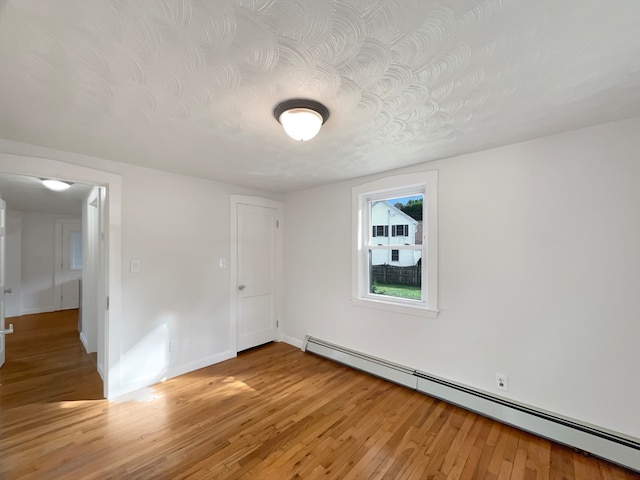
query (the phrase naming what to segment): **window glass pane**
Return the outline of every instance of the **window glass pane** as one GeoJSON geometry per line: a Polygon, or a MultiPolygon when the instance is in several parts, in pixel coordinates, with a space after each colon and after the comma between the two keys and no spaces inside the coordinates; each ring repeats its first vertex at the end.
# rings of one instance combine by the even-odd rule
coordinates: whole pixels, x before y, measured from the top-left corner
{"type": "Polygon", "coordinates": [[[82,236],[81,232],[74,231],[70,233],[70,270],[82,270],[82,236]]]}
{"type": "Polygon", "coordinates": [[[369,276],[370,282],[369,293],[374,294],[414,300],[421,300],[422,274],[422,250],[375,249],[369,251],[369,276]],[[396,253],[398,260],[392,260],[396,253]],[[393,265],[389,264],[393,261],[393,265]]]}
{"type": "Polygon", "coordinates": [[[369,240],[369,245],[421,245],[423,236],[422,220],[423,214],[423,194],[417,194],[412,196],[402,197],[397,197],[369,202],[370,223],[373,227],[372,236],[369,240]]]}

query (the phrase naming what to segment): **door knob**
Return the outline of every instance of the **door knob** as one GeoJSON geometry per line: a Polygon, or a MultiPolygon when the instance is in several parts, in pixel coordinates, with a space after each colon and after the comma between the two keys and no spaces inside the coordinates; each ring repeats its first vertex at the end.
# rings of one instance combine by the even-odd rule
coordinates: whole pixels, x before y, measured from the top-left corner
{"type": "Polygon", "coordinates": [[[4,293],[7,294],[8,292],[8,294],[12,293],[12,288],[6,288],[8,289],[4,289],[4,293]]]}
{"type": "Polygon", "coordinates": [[[245,289],[246,288],[245,285],[239,285],[238,289],[241,291],[245,289]]]}
{"type": "Polygon", "coordinates": [[[14,331],[13,324],[10,324],[8,329],[0,329],[0,334],[12,334],[14,331]]]}

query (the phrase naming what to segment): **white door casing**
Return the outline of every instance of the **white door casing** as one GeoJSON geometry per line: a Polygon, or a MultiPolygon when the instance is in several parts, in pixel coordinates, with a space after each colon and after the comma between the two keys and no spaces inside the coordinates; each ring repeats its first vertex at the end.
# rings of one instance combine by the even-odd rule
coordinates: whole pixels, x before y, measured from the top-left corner
{"type": "Polygon", "coordinates": [[[231,283],[232,325],[232,345],[235,344],[235,351],[241,351],[278,339],[278,316],[280,309],[280,288],[282,268],[281,246],[282,242],[281,225],[282,207],[280,203],[257,197],[231,196],[232,240],[230,270],[231,283]]]}
{"type": "MultiPolygon", "coordinates": [[[[97,221],[94,242],[94,261],[96,262],[95,269],[97,276],[97,292],[106,291],[108,280],[106,272],[106,261],[105,257],[106,253],[105,240],[105,207],[106,191],[104,187],[97,187],[96,197],[97,221]]],[[[97,365],[98,371],[104,380],[104,360],[107,347],[105,335],[105,322],[107,305],[105,296],[96,296],[97,323],[97,365]]]]}
{"type": "Polygon", "coordinates": [[[6,353],[5,342],[5,334],[11,332],[5,329],[5,270],[6,266],[5,261],[5,247],[6,225],[6,203],[0,198],[0,367],[4,366],[6,353]]]}

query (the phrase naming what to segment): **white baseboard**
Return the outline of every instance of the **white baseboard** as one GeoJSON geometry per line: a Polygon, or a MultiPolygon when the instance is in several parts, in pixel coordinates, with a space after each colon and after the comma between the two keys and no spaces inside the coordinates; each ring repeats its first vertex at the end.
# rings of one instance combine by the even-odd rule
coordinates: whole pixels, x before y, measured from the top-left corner
{"type": "Polygon", "coordinates": [[[187,363],[185,364],[170,368],[166,372],[166,379],[172,378],[203,368],[210,366],[235,357],[237,356],[237,352],[227,351],[213,355],[187,363]]]}
{"type": "Polygon", "coordinates": [[[138,392],[153,392],[152,386],[160,382],[218,363],[236,357],[238,353],[230,351],[226,351],[203,358],[181,365],[163,370],[153,377],[141,377],[128,379],[116,389],[109,391],[107,399],[118,402],[130,397],[135,399],[138,392]]]}
{"type": "Polygon", "coordinates": [[[303,340],[293,337],[285,335],[281,335],[281,338],[282,339],[278,340],[298,348],[302,348],[303,344],[303,340]]]}
{"type": "Polygon", "coordinates": [[[84,348],[86,353],[90,353],[89,350],[88,345],[88,341],[85,335],[84,336],[84,332],[81,332],[79,335],[80,340],[83,345],[84,348]]]}
{"type": "Polygon", "coordinates": [[[50,306],[48,307],[41,307],[29,308],[21,309],[21,311],[20,316],[36,314],[53,312],[57,310],[54,306],[50,306]]]}

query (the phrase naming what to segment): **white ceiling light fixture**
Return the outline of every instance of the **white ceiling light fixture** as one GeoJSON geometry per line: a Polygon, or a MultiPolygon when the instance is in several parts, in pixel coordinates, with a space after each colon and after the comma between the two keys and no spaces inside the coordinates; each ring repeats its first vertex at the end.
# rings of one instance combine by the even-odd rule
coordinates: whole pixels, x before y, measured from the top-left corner
{"type": "Polygon", "coordinates": [[[49,179],[42,179],[42,184],[49,189],[55,191],[63,191],[68,189],[72,185],[69,183],[57,180],[49,179]]]}
{"type": "Polygon", "coordinates": [[[273,115],[283,127],[286,133],[295,140],[302,141],[310,140],[315,137],[329,117],[329,110],[323,105],[317,101],[306,99],[291,99],[282,102],[275,106],[273,111],[273,115]]]}

